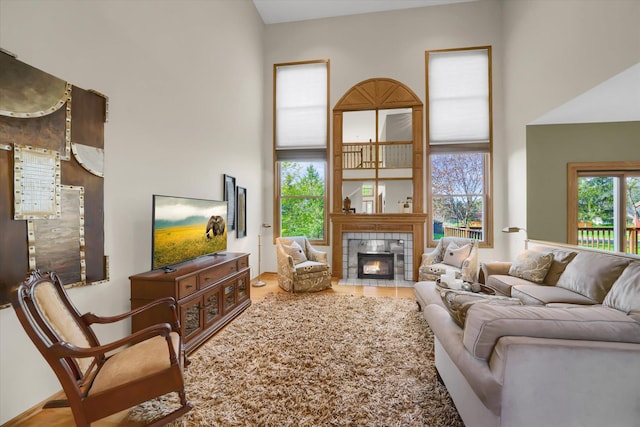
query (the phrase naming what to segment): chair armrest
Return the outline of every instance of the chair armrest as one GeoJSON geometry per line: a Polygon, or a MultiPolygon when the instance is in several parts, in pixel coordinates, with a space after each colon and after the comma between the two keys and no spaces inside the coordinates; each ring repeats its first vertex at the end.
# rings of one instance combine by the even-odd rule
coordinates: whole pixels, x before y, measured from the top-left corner
{"type": "Polygon", "coordinates": [[[307,249],[308,258],[311,262],[312,261],[328,264],[328,256],[326,252],[318,250],[314,248],[309,246],[307,249]]]}
{"type": "Polygon", "coordinates": [[[160,323],[145,328],[130,335],[107,344],[93,347],[78,347],[70,343],[63,341],[54,344],[50,347],[58,357],[86,358],[87,357],[101,357],[107,353],[129,345],[135,344],[157,336],[161,336],[166,338],[170,347],[170,353],[175,354],[170,338],[171,326],[167,323],[160,323]]]}
{"type": "Polygon", "coordinates": [[[172,312],[173,318],[173,330],[177,332],[179,331],[179,323],[177,309],[177,303],[173,297],[164,297],[148,303],[142,306],[125,313],[113,316],[99,316],[93,313],[87,313],[81,316],[82,320],[88,325],[95,323],[102,324],[114,323],[115,322],[120,321],[159,305],[167,305],[172,312]]]}
{"type": "Polygon", "coordinates": [[[477,246],[473,248],[468,258],[464,260],[461,266],[461,275],[462,279],[470,282],[474,282],[478,281],[479,271],[478,253],[477,246]]]}
{"type": "Polygon", "coordinates": [[[435,249],[432,251],[423,253],[422,255],[421,262],[421,267],[428,266],[440,262],[440,260],[438,260],[438,254],[436,250],[435,249]]]}
{"type": "Polygon", "coordinates": [[[293,257],[287,254],[284,250],[280,245],[276,245],[277,264],[278,272],[279,274],[283,274],[287,276],[291,276],[295,274],[295,265],[293,261],[293,257]]]}

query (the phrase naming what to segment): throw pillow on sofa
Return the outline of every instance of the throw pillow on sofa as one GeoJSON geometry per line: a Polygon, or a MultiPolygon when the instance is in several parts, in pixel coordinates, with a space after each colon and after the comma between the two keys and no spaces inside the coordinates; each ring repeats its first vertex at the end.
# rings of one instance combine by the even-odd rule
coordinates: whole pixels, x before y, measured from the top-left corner
{"type": "Polygon", "coordinates": [[[461,269],[464,260],[468,258],[471,251],[471,244],[466,244],[459,248],[454,242],[450,242],[445,251],[444,256],[442,263],[456,267],[461,269]]]}
{"type": "Polygon", "coordinates": [[[553,254],[529,250],[525,250],[520,253],[510,267],[508,274],[511,276],[518,277],[536,283],[542,283],[550,268],[553,261],[553,254]]]}
{"type": "Polygon", "coordinates": [[[607,294],[603,302],[604,305],[621,311],[627,314],[636,321],[640,322],[640,261],[634,261],[625,268],[622,273],[614,283],[610,290],[607,294]]]}
{"type": "Polygon", "coordinates": [[[501,296],[490,295],[440,288],[440,293],[443,304],[453,319],[459,326],[464,328],[465,321],[467,316],[468,310],[476,303],[496,305],[522,305],[520,299],[501,296]]]}
{"type": "Polygon", "coordinates": [[[614,283],[622,273],[630,262],[628,258],[619,257],[615,255],[607,255],[599,253],[593,253],[584,251],[578,254],[567,266],[565,270],[560,277],[556,286],[567,289],[587,297],[599,303],[602,302],[614,283]]]}
{"type": "Polygon", "coordinates": [[[577,252],[548,247],[546,246],[540,246],[536,245],[531,248],[532,250],[540,252],[551,253],[553,256],[553,260],[545,278],[544,279],[543,284],[551,286],[555,286],[566,267],[569,263],[577,254],[577,252]]]}

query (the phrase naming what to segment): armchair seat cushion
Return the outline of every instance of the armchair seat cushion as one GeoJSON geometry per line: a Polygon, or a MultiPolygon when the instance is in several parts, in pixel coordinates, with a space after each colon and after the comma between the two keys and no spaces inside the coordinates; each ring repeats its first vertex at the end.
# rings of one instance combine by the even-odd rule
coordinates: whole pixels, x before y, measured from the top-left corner
{"type": "MultiPolygon", "coordinates": [[[[96,377],[88,394],[92,395],[162,371],[170,368],[170,355],[166,339],[161,336],[155,336],[125,349],[108,358],[96,377]]],[[[170,338],[176,354],[180,354],[180,336],[174,332],[170,332],[170,338]]]]}
{"type": "Polygon", "coordinates": [[[296,274],[302,275],[319,272],[327,272],[330,268],[328,264],[312,261],[305,261],[295,265],[296,274]]]}
{"type": "Polygon", "coordinates": [[[419,269],[420,277],[420,281],[432,281],[438,279],[441,275],[445,274],[446,270],[449,269],[456,271],[456,278],[461,278],[461,269],[452,266],[444,263],[437,263],[431,265],[421,266],[419,269]]]}

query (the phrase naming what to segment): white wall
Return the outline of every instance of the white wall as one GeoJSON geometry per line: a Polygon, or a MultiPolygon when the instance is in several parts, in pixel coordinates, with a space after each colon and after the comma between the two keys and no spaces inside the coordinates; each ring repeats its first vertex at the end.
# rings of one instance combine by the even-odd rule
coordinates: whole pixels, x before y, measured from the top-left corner
{"type": "MultiPolygon", "coordinates": [[[[272,133],[272,90],[269,86],[273,75],[272,64],[277,63],[330,58],[330,109],[335,105],[348,89],[364,80],[376,77],[392,78],[408,86],[425,102],[425,50],[473,46],[492,45],[494,58],[494,123],[498,130],[495,134],[495,161],[501,165],[504,161],[505,142],[500,131],[503,118],[502,95],[503,68],[501,29],[501,3],[497,1],[481,1],[413,9],[272,25],[266,26],[265,75],[265,136],[272,133]]],[[[263,265],[275,269],[275,252],[270,239],[263,248],[263,265]]],[[[502,197],[497,202],[494,222],[498,228],[505,222],[502,197]]],[[[499,195],[503,193],[504,174],[502,168],[495,168],[495,188],[499,195]]],[[[272,159],[272,146],[264,146],[265,161],[272,159]]],[[[493,250],[485,250],[486,257],[499,258],[501,254],[493,250]]],[[[273,194],[272,181],[264,181],[268,194],[273,194]]],[[[265,212],[272,216],[273,205],[266,205],[265,212]]]]}
{"type": "MultiPolygon", "coordinates": [[[[222,200],[223,173],[235,176],[238,184],[248,189],[248,238],[238,239],[229,235],[229,250],[253,253],[250,259],[253,273],[257,274],[257,235],[262,219],[259,213],[263,203],[261,146],[263,127],[263,25],[252,2],[248,0],[86,1],[0,0],[0,46],[18,55],[20,60],[85,89],[95,89],[109,96],[109,120],[105,128],[105,253],[109,255],[110,279],[109,283],[71,289],[69,293],[82,312],[91,311],[101,314],[113,314],[129,310],[129,276],[150,269],[151,220],[151,201],[153,193],[222,200]]],[[[12,309],[0,310],[0,424],[10,419],[60,390],[60,385],[22,330],[12,309]]],[[[100,338],[106,342],[128,333],[129,324],[99,329],[100,338]]]]}
{"type": "MultiPolygon", "coordinates": [[[[18,54],[21,60],[84,88],[93,88],[110,95],[110,122],[106,125],[105,236],[111,271],[111,283],[71,290],[72,299],[84,310],[113,314],[129,307],[128,275],[149,269],[151,193],[159,192],[197,197],[222,197],[221,174],[229,173],[248,189],[249,238],[230,241],[230,249],[252,252],[252,270],[257,272],[257,235],[261,222],[273,224],[272,117],[272,67],[274,63],[321,58],[331,59],[331,108],[352,85],[371,77],[390,77],[406,83],[424,101],[424,50],[492,44],[494,57],[494,206],[495,250],[481,250],[481,259],[504,259],[522,246],[521,237],[498,232],[504,225],[526,225],[525,124],[640,60],[640,3],[636,0],[482,0],[470,3],[267,26],[265,30],[249,0],[183,1],[76,1],[0,0],[0,46],[18,54]],[[168,163],[185,165],[173,170],[168,163]]],[[[59,386],[22,331],[11,310],[0,310],[0,424],[57,391],[59,386]]],[[[262,271],[276,271],[271,228],[265,232],[262,271]]],[[[116,337],[125,329],[103,331],[105,337],[116,337]]]]}
{"type": "MultiPolygon", "coordinates": [[[[523,248],[524,234],[504,234],[499,231],[506,226],[526,227],[526,183],[525,132],[527,123],[638,62],[640,55],[640,2],[633,0],[481,0],[469,3],[270,25],[266,26],[265,97],[265,135],[270,138],[272,122],[272,65],[276,63],[325,58],[331,59],[330,108],[334,106],[346,90],[363,80],[375,77],[390,77],[407,84],[425,103],[425,73],[424,54],[425,50],[487,45],[493,46],[493,115],[494,133],[493,166],[494,248],[480,250],[480,260],[507,259],[523,248]]],[[[263,249],[263,266],[275,271],[275,251],[268,242],[263,249]]],[[[267,194],[273,194],[271,171],[267,173],[264,184],[267,194]]],[[[265,163],[272,161],[272,145],[264,144],[265,163]]],[[[265,213],[271,218],[273,207],[266,197],[265,213]]]]}
{"type": "MultiPolygon", "coordinates": [[[[504,69],[505,116],[504,139],[509,142],[505,146],[504,163],[495,166],[504,170],[506,181],[505,199],[501,203],[505,209],[507,221],[496,228],[508,225],[526,227],[526,125],[545,113],[561,105],[640,61],[640,2],[632,0],[560,0],[556,1],[503,1],[503,11],[504,69]]],[[[522,233],[511,238],[512,252],[522,247],[522,233]]],[[[539,209],[554,209],[549,206],[543,206],[539,209]]]]}

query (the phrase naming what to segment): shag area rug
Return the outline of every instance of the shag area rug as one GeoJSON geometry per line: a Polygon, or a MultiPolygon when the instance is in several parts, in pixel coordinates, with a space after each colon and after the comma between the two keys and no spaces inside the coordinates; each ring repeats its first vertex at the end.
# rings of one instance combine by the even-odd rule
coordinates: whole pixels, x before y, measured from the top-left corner
{"type": "MultiPolygon", "coordinates": [[[[253,304],[240,316],[190,356],[192,364],[185,370],[187,398],[195,407],[172,426],[410,426],[464,426],[444,386],[438,382],[434,366],[433,337],[428,325],[417,310],[416,302],[409,299],[322,294],[293,295],[277,293],[267,295],[264,300],[253,304]]],[[[174,393],[134,408],[129,416],[132,421],[149,421],[171,410],[178,401],[174,393]]]]}

